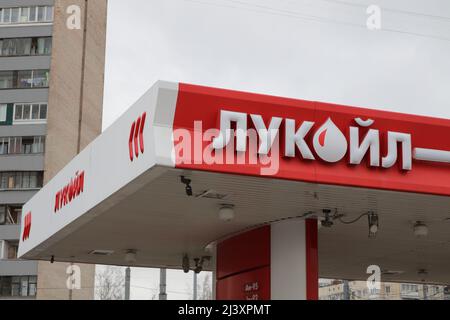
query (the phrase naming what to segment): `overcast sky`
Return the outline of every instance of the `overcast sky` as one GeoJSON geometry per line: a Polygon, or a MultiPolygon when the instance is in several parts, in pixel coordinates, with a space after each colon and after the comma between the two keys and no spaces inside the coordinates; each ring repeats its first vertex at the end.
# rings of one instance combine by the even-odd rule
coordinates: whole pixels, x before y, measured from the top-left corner
{"type": "MultiPolygon", "coordinates": [[[[108,126],[158,80],[185,82],[304,99],[441,117],[450,119],[450,1],[444,0],[257,0],[109,0],[109,11],[104,109],[104,129],[108,126]],[[366,28],[366,9],[371,3],[381,7],[381,30],[371,31],[366,28]]],[[[186,289],[185,277],[170,274],[169,281],[170,290],[181,291],[186,289]]],[[[138,270],[139,275],[150,283],[158,284],[157,273],[138,270]]]]}

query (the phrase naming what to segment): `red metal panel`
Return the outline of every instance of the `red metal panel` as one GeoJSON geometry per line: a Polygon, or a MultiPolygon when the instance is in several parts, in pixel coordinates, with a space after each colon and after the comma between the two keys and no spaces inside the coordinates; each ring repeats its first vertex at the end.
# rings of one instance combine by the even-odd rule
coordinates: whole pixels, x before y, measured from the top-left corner
{"type": "Polygon", "coordinates": [[[258,268],[270,265],[270,226],[266,226],[236,236],[219,243],[217,247],[217,278],[222,279],[231,275],[258,268]]]}
{"type": "Polygon", "coordinates": [[[258,269],[234,275],[218,281],[217,284],[216,299],[221,300],[270,300],[270,267],[264,267],[258,269]]]}
{"type": "MultiPolygon", "coordinates": [[[[380,157],[387,156],[387,132],[392,131],[411,134],[413,148],[423,148],[450,151],[450,120],[441,119],[345,106],[246,93],[184,84],[180,84],[173,129],[183,128],[191,131],[193,136],[194,121],[201,121],[203,132],[209,129],[219,129],[220,110],[226,110],[261,115],[266,124],[275,116],[294,119],[298,125],[304,121],[313,121],[315,125],[305,139],[307,145],[312,146],[312,138],[321,126],[330,118],[349,141],[349,126],[356,126],[354,118],[371,119],[376,122],[370,127],[380,131],[380,157]]],[[[395,164],[392,168],[369,167],[367,154],[360,165],[350,165],[348,150],[343,160],[331,164],[318,158],[317,152],[311,149],[317,160],[304,160],[299,155],[294,158],[280,157],[279,171],[272,177],[303,181],[391,190],[450,195],[450,164],[413,160],[413,170],[405,171],[395,164]]],[[[177,163],[176,167],[211,171],[260,176],[263,164],[218,164],[208,165],[201,161],[196,164],[193,158],[191,163],[177,163]]],[[[361,138],[368,129],[360,127],[361,138]]],[[[202,150],[209,145],[210,141],[204,141],[202,150]]],[[[280,129],[281,136],[284,131],[284,123],[280,129]]],[[[325,142],[325,133],[319,141],[325,142]]],[[[196,154],[192,148],[192,158],[196,154]]],[[[250,119],[247,124],[252,127],[250,119]]]]}

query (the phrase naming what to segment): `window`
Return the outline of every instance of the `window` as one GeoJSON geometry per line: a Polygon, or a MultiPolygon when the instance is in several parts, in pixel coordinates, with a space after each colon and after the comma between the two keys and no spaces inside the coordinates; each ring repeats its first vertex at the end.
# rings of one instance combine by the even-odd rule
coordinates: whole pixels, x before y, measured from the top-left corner
{"type": "Polygon", "coordinates": [[[21,214],[22,208],[17,206],[2,205],[1,207],[0,205],[0,225],[16,225],[20,223],[21,214]]]}
{"type": "Polygon", "coordinates": [[[14,109],[14,124],[20,123],[31,122],[35,122],[33,123],[45,121],[47,118],[47,105],[48,104],[44,103],[24,104],[15,104],[14,109]]]}
{"type": "Polygon", "coordinates": [[[42,187],[43,180],[43,176],[42,172],[31,172],[0,172],[1,178],[1,189],[6,190],[36,189],[42,187]]]}
{"type": "Polygon", "coordinates": [[[5,155],[9,153],[9,139],[7,138],[0,138],[0,155],[5,155]]]}
{"type": "Polygon", "coordinates": [[[407,292],[418,292],[418,285],[412,284],[402,284],[401,289],[402,291],[407,292]]]}
{"type": "Polygon", "coordinates": [[[19,22],[19,18],[20,8],[12,8],[11,11],[11,23],[17,23],[19,22]]]}
{"type": "Polygon", "coordinates": [[[53,21],[53,6],[41,6],[37,7],[33,6],[31,7],[20,7],[6,8],[0,9],[0,24],[15,24],[34,23],[38,22],[40,23],[53,21]]]}
{"type": "Polygon", "coordinates": [[[20,297],[20,296],[24,297],[35,296],[36,294],[37,280],[37,276],[17,276],[13,277],[9,276],[0,277],[0,296],[5,297],[20,297]]]}
{"type": "Polygon", "coordinates": [[[21,137],[13,137],[9,138],[9,154],[20,154],[21,152],[21,137]]]}
{"type": "Polygon", "coordinates": [[[33,84],[33,80],[32,71],[30,70],[20,70],[22,71],[18,71],[18,87],[21,88],[31,88],[33,84]]]}
{"type": "Polygon", "coordinates": [[[16,259],[17,259],[18,245],[19,244],[15,243],[7,242],[7,246],[8,250],[7,255],[7,259],[11,260],[16,259]]]}
{"type": "Polygon", "coordinates": [[[39,137],[34,137],[33,141],[32,152],[33,153],[35,154],[40,153],[44,153],[45,151],[45,137],[43,136],[39,137]]]}
{"type": "Polygon", "coordinates": [[[29,278],[28,286],[29,284],[28,291],[29,296],[34,296],[36,295],[37,287],[37,277],[35,276],[31,276],[29,278]]]}
{"type": "Polygon", "coordinates": [[[17,49],[17,43],[13,40],[15,39],[4,39],[2,40],[1,55],[4,56],[12,56],[16,55],[17,49]]]}
{"type": "Polygon", "coordinates": [[[31,119],[31,105],[29,104],[25,104],[23,107],[23,118],[26,119],[31,119]]]}
{"type": "Polygon", "coordinates": [[[34,139],[34,138],[27,137],[22,139],[22,153],[25,154],[31,154],[33,149],[34,139]]]}
{"type": "Polygon", "coordinates": [[[0,71],[0,89],[4,89],[11,88],[13,87],[14,80],[13,82],[14,76],[14,72],[12,71],[0,71]]]}
{"type": "Polygon", "coordinates": [[[20,22],[23,23],[29,22],[28,21],[28,20],[30,8],[26,7],[27,8],[21,8],[20,22]]]}
{"type": "Polygon", "coordinates": [[[33,87],[48,87],[48,71],[46,70],[35,70],[33,74],[33,87]]]}
{"type": "Polygon", "coordinates": [[[18,173],[16,176],[16,177],[18,181],[19,187],[16,186],[16,189],[29,189],[31,188],[30,179],[31,181],[30,175],[24,172],[25,173],[18,173]]]}
{"type": "Polygon", "coordinates": [[[23,120],[23,105],[19,104],[21,105],[15,105],[15,109],[14,111],[15,113],[14,120],[23,120]]]}
{"type": "Polygon", "coordinates": [[[7,119],[7,105],[5,104],[0,104],[0,122],[5,122],[7,119]]]}
{"type": "Polygon", "coordinates": [[[41,22],[45,21],[45,11],[46,7],[42,6],[41,6],[39,7],[38,8],[38,13],[37,18],[38,16],[38,21],[41,22]]]}
{"type": "Polygon", "coordinates": [[[50,37],[43,37],[37,39],[37,54],[40,55],[50,55],[52,50],[52,38],[50,37]]]}
{"type": "Polygon", "coordinates": [[[42,120],[47,119],[47,104],[41,104],[40,107],[39,119],[42,120]]]}
{"type": "Polygon", "coordinates": [[[37,7],[30,7],[29,9],[30,13],[29,18],[29,22],[35,22],[36,20],[36,15],[37,7]]]}
{"type": "Polygon", "coordinates": [[[49,75],[49,70],[20,70],[18,71],[0,71],[0,89],[6,89],[29,88],[43,88],[48,87],[49,75]]]}
{"type": "Polygon", "coordinates": [[[36,120],[40,119],[39,118],[39,104],[33,104],[32,107],[31,115],[31,119],[36,120]]]}
{"type": "Polygon", "coordinates": [[[46,9],[46,21],[53,21],[53,7],[51,6],[47,6],[46,9]]]}
{"type": "Polygon", "coordinates": [[[385,286],[385,290],[386,294],[389,294],[390,292],[390,286],[385,286]]]}
{"type": "Polygon", "coordinates": [[[8,176],[5,174],[6,175],[0,174],[0,189],[7,189],[8,176]]]}
{"type": "Polygon", "coordinates": [[[0,206],[0,225],[5,225],[6,223],[6,207],[4,206],[0,206]]]}
{"type": "Polygon", "coordinates": [[[16,54],[19,56],[31,55],[31,38],[21,38],[16,40],[17,42],[17,50],[16,54]]]}
{"type": "Polygon", "coordinates": [[[15,175],[15,184],[14,189],[21,189],[22,187],[21,182],[22,184],[23,173],[21,172],[16,172],[15,175]]]}
{"type": "Polygon", "coordinates": [[[45,136],[33,136],[29,137],[0,137],[0,155],[23,154],[33,154],[44,153],[45,149],[45,136]]]}
{"type": "Polygon", "coordinates": [[[3,10],[3,21],[1,22],[6,23],[11,23],[11,8],[6,8],[4,9],[3,10]]]}

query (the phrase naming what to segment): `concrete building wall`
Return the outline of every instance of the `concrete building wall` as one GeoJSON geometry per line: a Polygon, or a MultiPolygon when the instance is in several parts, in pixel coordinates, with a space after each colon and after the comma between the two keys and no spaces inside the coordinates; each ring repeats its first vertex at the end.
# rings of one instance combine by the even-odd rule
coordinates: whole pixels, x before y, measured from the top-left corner
{"type": "MultiPolygon", "coordinates": [[[[45,159],[45,173],[44,180],[48,181],[101,132],[102,120],[104,67],[105,57],[107,5],[107,0],[55,0],[53,42],[49,97],[49,109],[47,125],[47,145],[45,159]],[[70,30],[65,26],[69,16],[66,12],[68,5],[77,5],[81,10],[81,29],[70,30]]],[[[66,272],[70,264],[60,263],[39,262],[38,271],[38,288],[37,299],[94,299],[95,265],[81,265],[81,290],[67,290],[66,283],[68,276],[66,272]]]]}

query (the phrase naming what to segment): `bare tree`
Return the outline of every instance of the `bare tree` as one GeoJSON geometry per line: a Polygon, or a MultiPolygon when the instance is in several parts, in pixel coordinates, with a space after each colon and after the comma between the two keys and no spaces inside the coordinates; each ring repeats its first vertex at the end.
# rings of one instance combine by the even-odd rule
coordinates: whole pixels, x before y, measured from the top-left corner
{"type": "MultiPolygon", "coordinates": [[[[200,300],[212,300],[213,298],[211,275],[211,272],[203,272],[198,275],[197,292],[197,299],[200,300]]],[[[193,298],[193,288],[190,282],[187,282],[186,289],[187,294],[188,292],[189,298],[191,301],[193,298]]]]}
{"type": "Polygon", "coordinates": [[[96,273],[95,280],[95,291],[96,299],[103,300],[124,300],[125,296],[125,275],[124,271],[122,267],[106,266],[99,266],[96,273]]]}
{"type": "Polygon", "coordinates": [[[212,288],[211,281],[211,273],[205,273],[205,275],[203,278],[203,280],[200,285],[198,297],[199,300],[212,300],[213,298],[212,288]]]}

